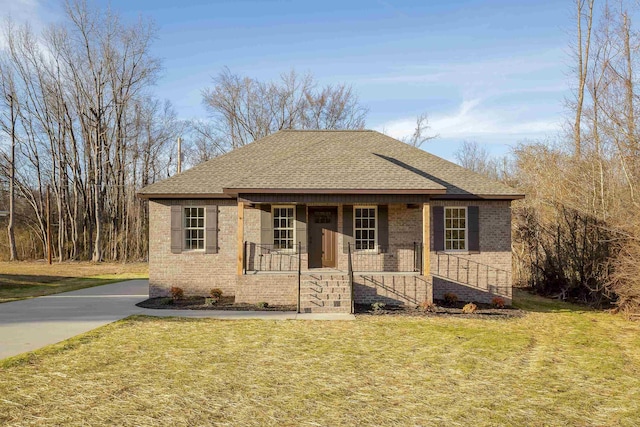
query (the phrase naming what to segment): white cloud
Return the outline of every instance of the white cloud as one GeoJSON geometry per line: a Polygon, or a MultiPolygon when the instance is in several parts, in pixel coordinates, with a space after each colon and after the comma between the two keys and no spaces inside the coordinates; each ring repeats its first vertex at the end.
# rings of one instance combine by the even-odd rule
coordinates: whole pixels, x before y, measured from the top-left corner
{"type": "MultiPolygon", "coordinates": [[[[41,3],[41,0],[0,0],[0,25],[4,28],[5,20],[10,19],[16,25],[23,25],[28,23],[31,29],[37,33],[45,26],[47,22],[55,18],[56,14],[48,8],[46,3],[41,3]]],[[[6,41],[3,29],[0,33],[0,49],[6,48],[6,41]]]]}
{"type": "MultiPolygon", "coordinates": [[[[480,98],[463,100],[458,109],[450,113],[429,115],[430,133],[437,134],[442,138],[463,140],[467,139],[472,140],[476,139],[502,141],[507,137],[511,139],[540,138],[550,134],[556,134],[560,129],[560,124],[557,119],[547,119],[543,118],[530,120],[521,120],[511,112],[502,110],[483,107],[480,98]]],[[[412,134],[415,128],[415,116],[391,121],[378,125],[375,129],[382,130],[392,137],[401,138],[412,134]]]]}

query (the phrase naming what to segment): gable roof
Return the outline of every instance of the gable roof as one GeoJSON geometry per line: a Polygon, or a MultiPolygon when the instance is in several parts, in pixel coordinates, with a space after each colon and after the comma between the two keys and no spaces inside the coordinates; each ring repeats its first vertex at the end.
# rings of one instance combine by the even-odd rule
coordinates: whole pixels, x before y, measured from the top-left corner
{"type": "Polygon", "coordinates": [[[283,130],[201,164],[182,173],[143,188],[138,194],[145,198],[179,197],[183,198],[214,197],[232,197],[241,193],[329,193],[430,194],[448,197],[474,197],[514,199],[523,197],[519,192],[501,183],[497,182],[436,156],[375,131],[283,130]]]}

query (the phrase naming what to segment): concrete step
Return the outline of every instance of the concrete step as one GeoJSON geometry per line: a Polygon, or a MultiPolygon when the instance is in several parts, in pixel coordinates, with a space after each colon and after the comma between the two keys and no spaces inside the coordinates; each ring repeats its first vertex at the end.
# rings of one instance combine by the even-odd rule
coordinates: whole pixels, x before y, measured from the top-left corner
{"type": "Polygon", "coordinates": [[[346,276],[334,276],[330,275],[314,276],[308,276],[302,275],[301,278],[302,281],[343,281],[348,282],[350,277],[346,276]]]}
{"type": "Polygon", "coordinates": [[[349,286],[349,281],[337,280],[301,280],[301,284],[315,285],[330,286],[349,286]]]}
{"type": "Polygon", "coordinates": [[[305,307],[301,308],[301,313],[350,313],[351,308],[350,305],[346,307],[305,307]]]}
{"type": "Polygon", "coordinates": [[[345,293],[350,294],[351,291],[349,287],[339,286],[324,287],[314,286],[301,286],[301,293],[345,293]]]}
{"type": "Polygon", "coordinates": [[[308,294],[301,294],[301,300],[312,301],[339,301],[350,300],[350,294],[318,294],[310,293],[308,294]]]}

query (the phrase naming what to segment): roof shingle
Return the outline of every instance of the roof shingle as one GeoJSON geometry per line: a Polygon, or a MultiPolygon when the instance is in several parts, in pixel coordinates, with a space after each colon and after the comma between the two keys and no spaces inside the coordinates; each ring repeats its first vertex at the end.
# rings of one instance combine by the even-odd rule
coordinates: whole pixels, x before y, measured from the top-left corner
{"type": "Polygon", "coordinates": [[[522,197],[516,190],[431,154],[375,131],[313,131],[283,130],[209,161],[168,179],[150,185],[139,191],[142,197],[154,198],[170,195],[181,195],[195,197],[222,195],[226,193],[236,194],[248,189],[255,190],[296,192],[303,193],[307,191],[347,192],[351,191],[421,193],[473,196],[511,198],[522,197]]]}

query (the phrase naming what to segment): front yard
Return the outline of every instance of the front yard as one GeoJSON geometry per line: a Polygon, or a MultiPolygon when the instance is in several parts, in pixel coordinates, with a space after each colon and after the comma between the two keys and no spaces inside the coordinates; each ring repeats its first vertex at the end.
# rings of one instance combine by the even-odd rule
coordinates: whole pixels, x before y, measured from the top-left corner
{"type": "Polygon", "coordinates": [[[561,425],[634,426],[640,424],[640,325],[612,315],[519,294],[516,301],[529,312],[523,317],[497,320],[424,317],[361,316],[351,322],[186,320],[133,317],[36,353],[0,362],[0,425],[52,425],[193,426],[210,425],[241,426],[468,425],[561,425]]]}
{"type": "Polygon", "coordinates": [[[0,303],[70,291],[117,282],[130,279],[148,278],[148,263],[103,263],[81,262],[66,262],[60,263],[54,262],[51,266],[44,262],[28,261],[24,262],[0,262],[0,303]]]}

